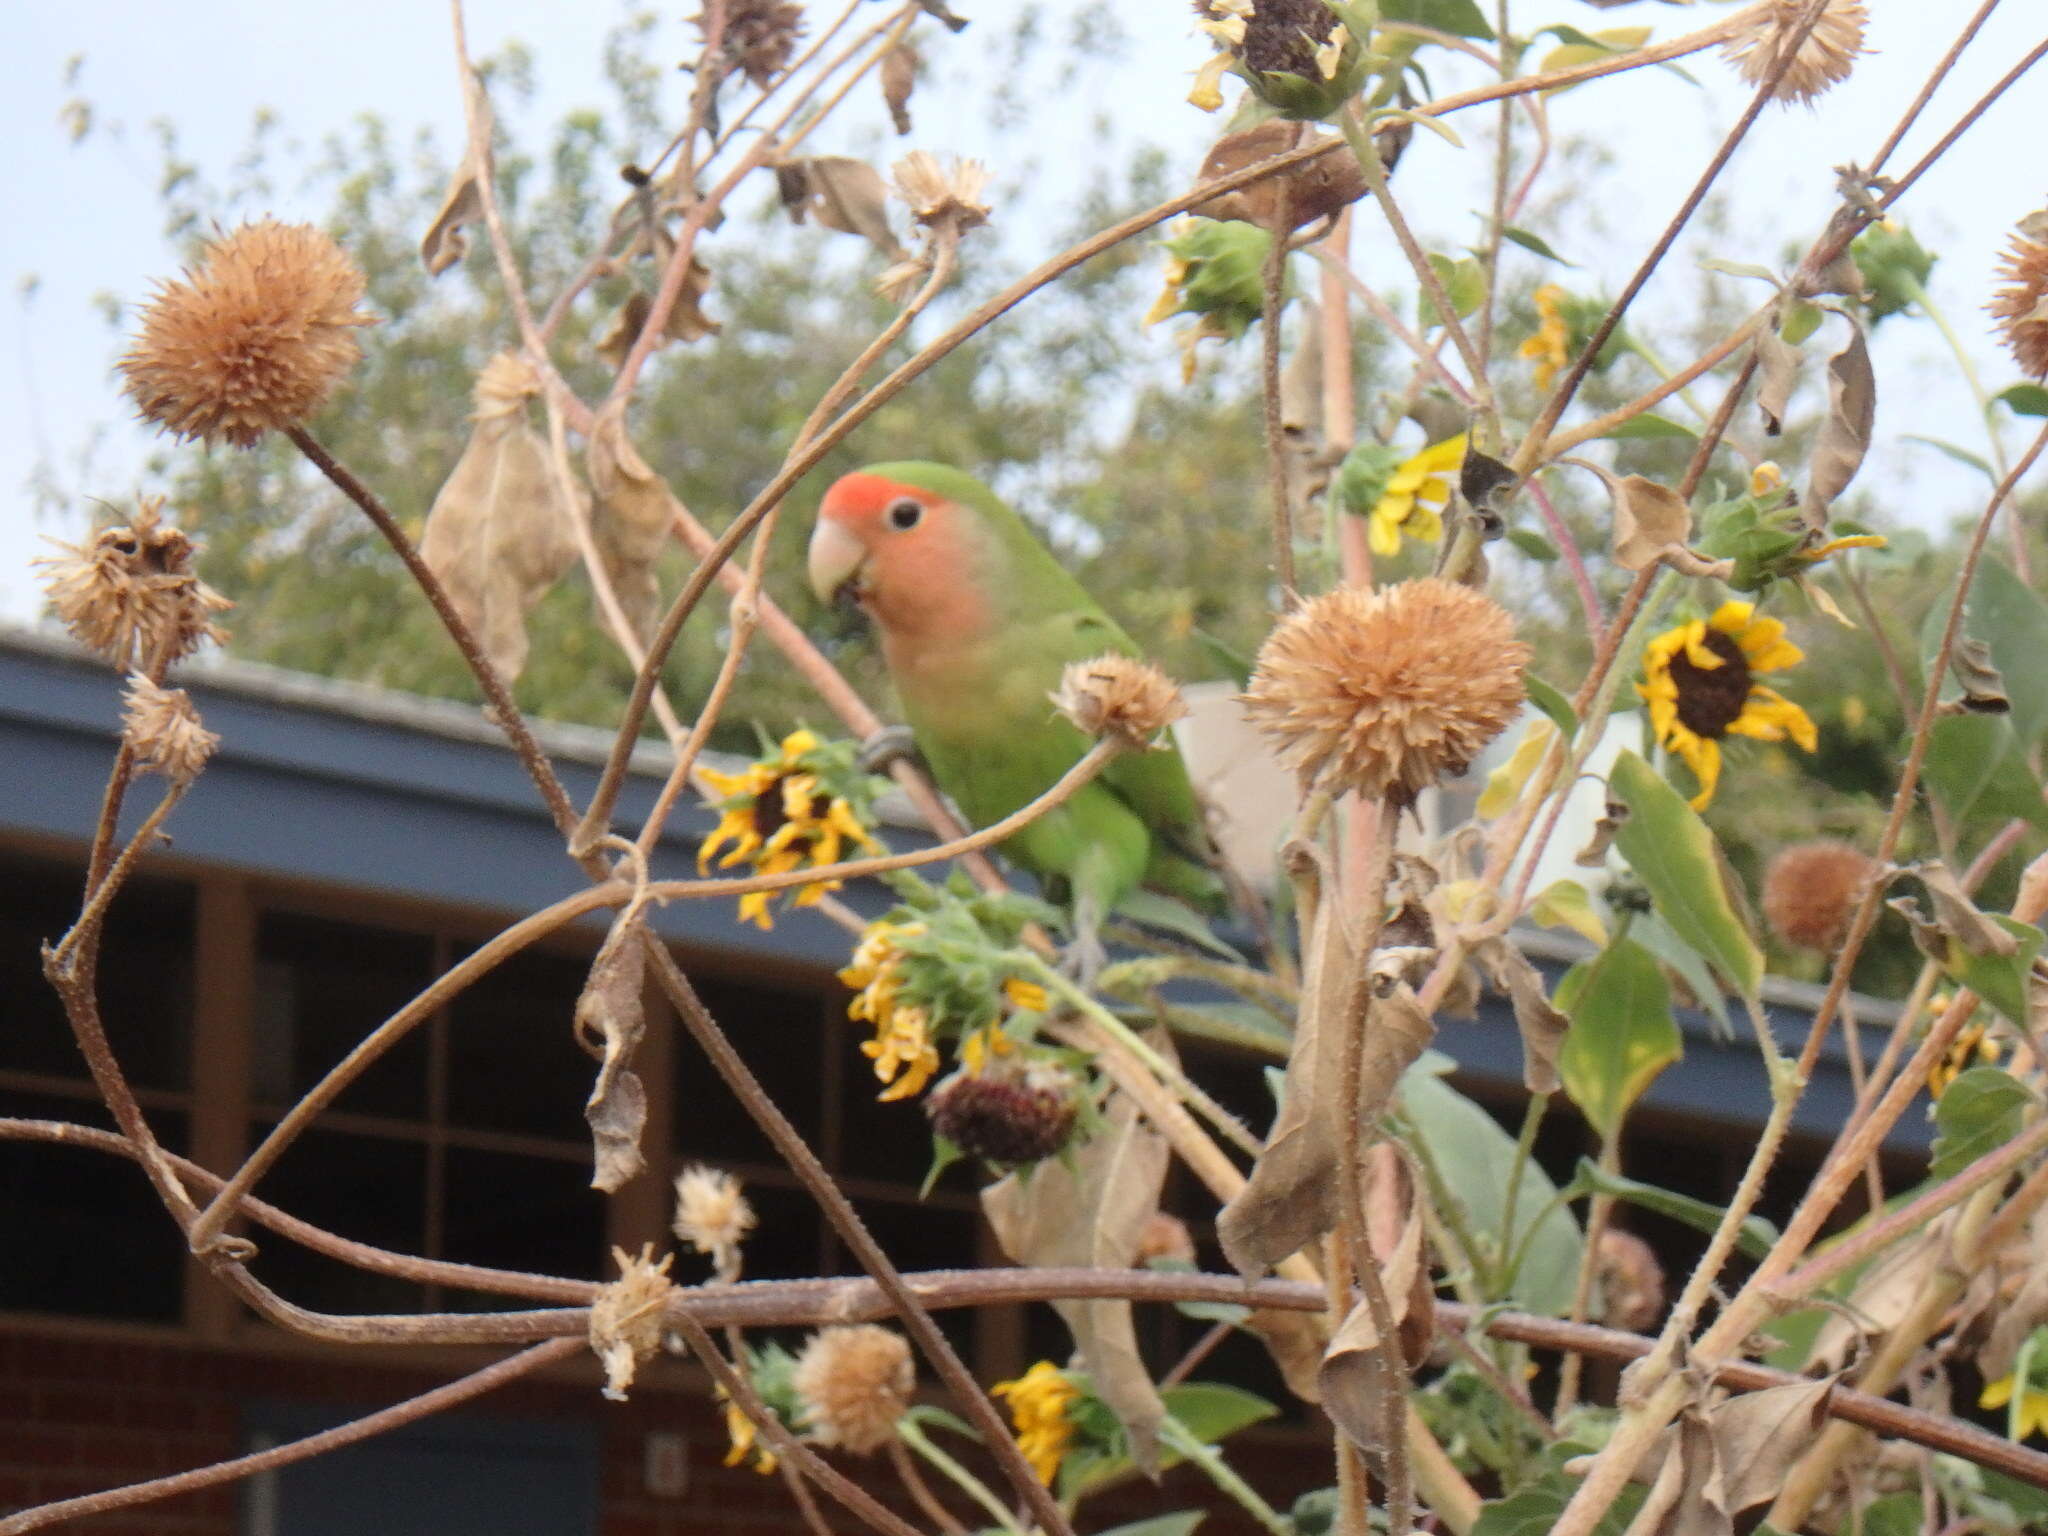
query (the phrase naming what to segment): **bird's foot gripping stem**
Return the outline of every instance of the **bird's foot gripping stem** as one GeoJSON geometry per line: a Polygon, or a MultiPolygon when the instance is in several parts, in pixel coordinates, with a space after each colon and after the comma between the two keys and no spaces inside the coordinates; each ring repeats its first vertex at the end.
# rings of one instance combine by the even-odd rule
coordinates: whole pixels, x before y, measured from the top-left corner
{"type": "Polygon", "coordinates": [[[886,774],[894,762],[900,760],[915,764],[919,761],[915,738],[910,726],[898,724],[881,728],[863,740],[859,745],[856,761],[860,769],[867,773],[886,774]]]}

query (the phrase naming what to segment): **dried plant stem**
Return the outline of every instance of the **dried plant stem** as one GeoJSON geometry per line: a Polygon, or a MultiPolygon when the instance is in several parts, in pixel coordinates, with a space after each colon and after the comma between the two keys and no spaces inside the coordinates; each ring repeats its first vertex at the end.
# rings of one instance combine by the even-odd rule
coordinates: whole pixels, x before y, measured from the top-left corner
{"type": "Polygon", "coordinates": [[[821,882],[838,882],[939,862],[998,844],[1034,820],[1060,805],[1096,776],[1104,765],[1122,749],[1114,740],[1106,739],[1100,741],[1042,796],[998,822],[949,843],[923,849],[772,874],[716,879],[649,881],[648,894],[659,900],[723,897],[779,890],[821,882]]]}
{"type": "Polygon", "coordinates": [[[1483,423],[1494,424],[1497,414],[1485,366],[1441,280],[1392,197],[1384,163],[1372,135],[1354,104],[1340,115],[1339,124],[1378,206],[1424,292],[1428,296],[1441,324],[1457,348],[1468,373],[1475,412],[1483,423]]]}
{"type": "Polygon", "coordinates": [[[1947,52],[1929,75],[1916,96],[1877,152],[1869,168],[1869,175],[1877,175],[1981,27],[1998,5],[2000,0],[1983,0],[1947,52]]]}
{"type": "Polygon", "coordinates": [[[1256,1158],[1264,1144],[1179,1069],[1063,973],[1030,951],[1018,951],[1012,956],[1013,962],[1089,1021],[1093,1027],[1122,1048],[1243,1151],[1256,1158]]]}
{"type": "Polygon", "coordinates": [[[537,1344],[451,1383],[366,1416],[304,1438],[196,1470],[39,1506],[0,1520],[0,1536],[15,1536],[51,1525],[229,1483],[354,1444],[472,1400],[555,1361],[571,1357],[584,1347],[581,1341],[564,1339],[537,1344]]]}
{"type": "Polygon", "coordinates": [[[1575,536],[1558,512],[1548,493],[1536,478],[1531,478],[1525,486],[1562,558],[1571,577],[1588,633],[1597,643],[1604,633],[1605,623],[1599,600],[1575,536]]]}
{"type": "Polygon", "coordinates": [[[1906,174],[1884,192],[1877,205],[1879,212],[1887,210],[1915,184],[2006,91],[2032,69],[2048,52],[2048,38],[2044,38],[1978,99],[1943,136],[1906,174]]]}
{"type": "Polygon", "coordinates": [[[1337,262],[1331,254],[1318,247],[1311,247],[1311,253],[1329,271],[1333,271],[1344,284],[1365,306],[1376,322],[1415,357],[1421,369],[1432,374],[1459,402],[1470,405],[1473,397],[1470,390],[1441,360],[1438,349],[1419,338],[1383,298],[1346,265],[1337,262]]]}
{"type": "MultiPolygon", "coordinates": [[[[421,1283],[521,1297],[567,1305],[587,1305],[595,1291],[593,1283],[418,1257],[347,1240],[293,1216],[253,1196],[243,1196],[238,1212],[306,1248],[367,1271],[421,1283]]],[[[120,1134],[69,1122],[0,1117],[0,1140],[26,1140],[86,1148],[136,1160],[139,1155],[135,1145],[120,1134]]],[[[187,1186],[211,1195],[227,1181],[183,1156],[166,1151],[167,1161],[187,1186]]]]}
{"type": "Polygon", "coordinates": [[[357,1044],[329,1073],[294,1104],[192,1223],[186,1237],[194,1253],[205,1256],[237,1209],[241,1199],[328,1104],[396,1043],[450,999],[507,958],[585,914],[629,900],[633,889],[621,882],[609,882],[562,899],[516,923],[461,960],[357,1044]]]}
{"type": "Polygon", "coordinates": [[[495,724],[507,737],[563,836],[569,835],[577,823],[569,797],[512,698],[508,687],[458,612],[435,573],[428,567],[407,534],[373,491],[337,460],[303,427],[288,427],[285,434],[310,462],[367,515],[400,558],[448,632],[485,695],[495,724]]]}
{"type": "MultiPolygon", "coordinates": [[[[1597,1269],[1599,1243],[1609,1223],[1615,1201],[1613,1196],[1596,1193],[1591,1203],[1569,1317],[1574,1324],[1584,1323],[1588,1317],[1597,1269]]],[[[1551,1419],[1560,1426],[1577,1407],[1582,1363],[1582,1356],[1569,1352],[1561,1362],[1559,1384],[1551,1419]]],[[[1619,1155],[1615,1143],[1611,1139],[1602,1143],[1599,1158],[1600,1171],[1609,1175],[1619,1174],[1619,1155]]]]}
{"type": "Polygon", "coordinates": [[[924,1536],[826,1461],[788,1430],[760,1397],[747,1377],[728,1362],[709,1333],[692,1317],[685,1313],[675,1316],[674,1324],[693,1354],[710,1373],[728,1399],[737,1406],[776,1455],[797,1465],[828,1495],[876,1530],[895,1536],[924,1536]]]}
{"type": "MultiPolygon", "coordinates": [[[[1881,1398],[1893,1390],[1929,1338],[1940,1328],[1952,1305],[1960,1298],[1981,1257],[1973,1253],[1976,1238],[1997,1199],[1997,1188],[1979,1189],[1960,1215],[1949,1241],[1946,1261],[1925,1281],[1907,1316],[1887,1331],[1856,1377],[1855,1389],[1881,1398]]],[[[1844,1457],[1866,1438],[1864,1430],[1835,1420],[1791,1468],[1766,1517],[1780,1530],[1798,1530],[1831,1484],[1844,1457]]]]}
{"type": "Polygon", "coordinates": [[[1797,58],[1830,0],[1809,0],[1798,21],[1788,31],[1770,71],[1689,192],[1565,373],[1513,457],[1513,468],[1526,477],[1542,460],[1542,452],[1562,415],[1632,303],[1696,211],[1797,58]]]}
{"type": "Polygon", "coordinates": [[[1287,446],[1282,418],[1280,327],[1289,243],[1284,232],[1290,227],[1287,182],[1276,187],[1277,200],[1270,246],[1262,266],[1261,354],[1262,416],[1266,447],[1274,572],[1282,612],[1290,610],[1298,600],[1294,553],[1294,521],[1287,446]]]}
{"type": "Polygon", "coordinates": [[[698,1045],[785,1162],[815,1200],[850,1252],[891,1300],[904,1327],[953,1396],[1046,1536],[1074,1536],[1068,1520],[1027,1463],[996,1409],[894,1264],[869,1232],[845,1194],[740,1057],[664,946],[649,939],[645,944],[655,977],[698,1045]]]}
{"type": "Polygon", "coordinates": [[[1539,462],[1549,463],[1585,443],[1604,437],[1681,390],[1749,344],[1768,319],[1768,308],[1753,314],[1719,343],[1639,397],[1583,425],[1554,434],[1545,443],[1538,455],[1539,462]]]}
{"type": "Polygon", "coordinates": [[[887,1451],[893,1468],[904,1487],[923,1514],[949,1536],[968,1536],[967,1528],[949,1512],[926,1483],[900,1438],[892,1437],[887,1444],[887,1451]]]}
{"type": "Polygon", "coordinates": [[[70,956],[87,936],[96,933],[108,908],[142,854],[152,845],[162,824],[184,795],[189,785],[172,782],[149,812],[104,874],[90,889],[90,894],[77,920],[56,947],[51,958],[59,966],[68,965],[70,956]]]}
{"type": "Polygon", "coordinates": [[[899,1438],[992,1516],[997,1528],[1014,1536],[1026,1536],[1013,1513],[978,1479],[965,1469],[960,1463],[937,1446],[914,1420],[907,1418],[898,1422],[897,1433],[899,1438]]]}

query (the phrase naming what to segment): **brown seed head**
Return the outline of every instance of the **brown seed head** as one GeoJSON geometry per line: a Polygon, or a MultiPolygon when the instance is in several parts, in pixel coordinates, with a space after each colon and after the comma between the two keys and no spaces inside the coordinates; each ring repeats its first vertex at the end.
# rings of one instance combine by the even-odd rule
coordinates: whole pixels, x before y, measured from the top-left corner
{"type": "Polygon", "coordinates": [[[200,267],[176,281],[161,283],[143,312],[141,328],[119,366],[141,415],[181,438],[251,446],[270,430],[302,423],[313,415],[361,355],[354,328],[375,322],[355,308],[364,295],[364,277],[330,237],[309,225],[286,225],[268,219],[242,227],[213,244],[200,267]]]}
{"type": "Polygon", "coordinates": [[[123,741],[135,754],[143,770],[160,772],[181,789],[197,777],[220,742],[217,735],[206,730],[186,690],[164,689],[139,672],[131,675],[124,698],[123,741]]]}
{"type": "Polygon", "coordinates": [[[611,1254],[621,1273],[616,1281],[598,1288],[588,1318],[588,1339],[606,1371],[605,1397],[623,1401],[640,1362],[650,1358],[660,1349],[663,1308],[676,1288],[667,1275],[674,1256],[669,1253],[654,1261],[651,1244],[644,1244],[636,1257],[615,1246],[611,1254]]]}
{"type": "Polygon", "coordinates": [[[720,1278],[729,1281],[737,1277],[740,1266],[740,1246],[757,1221],[754,1212],[742,1193],[739,1180],[729,1172],[694,1163],[675,1179],[676,1207],[673,1228],[677,1236],[697,1251],[711,1255],[720,1278]]]}
{"type": "Polygon", "coordinates": [[[1513,620],[1496,601],[1473,589],[1430,576],[1377,590],[1345,586],[1306,603],[1282,620],[1262,647],[1244,704],[1306,786],[1319,780],[1334,793],[1349,791],[1406,806],[1427,785],[1464,771],[1474,756],[1518,716],[1524,697],[1523,673],[1531,650],[1514,637],[1513,620]]]}
{"type": "Polygon", "coordinates": [[[1162,732],[1187,713],[1187,706],[1177,686],[1152,664],[1110,652],[1089,661],[1069,664],[1063,673],[1060,688],[1050,696],[1058,711],[1088,736],[1115,738],[1128,748],[1141,751],[1153,745],[1162,732]]]}
{"type": "Polygon", "coordinates": [[[2037,379],[2048,378],[2048,211],[2040,211],[2022,220],[2000,265],[1998,274],[2004,283],[1988,307],[1997,322],[1998,331],[2023,372],[2037,379]]]}
{"type": "Polygon", "coordinates": [[[179,660],[208,639],[217,643],[225,637],[209,616],[232,605],[198,580],[193,571],[194,546],[185,532],[161,521],[162,498],[144,498],[130,524],[100,529],[82,545],[58,544],[64,555],[36,562],[48,568],[45,584],[54,613],[80,643],[102,654],[120,668],[179,660]]]}
{"type": "MultiPolygon", "coordinates": [[[[786,67],[805,29],[802,6],[787,0],[728,0],[723,45],[725,55],[756,87],[765,90],[786,67]]],[[[691,18],[702,30],[704,16],[691,18]]]]}
{"type": "Polygon", "coordinates": [[[1596,1271],[1602,1298],[1599,1320],[1606,1326],[1632,1332],[1647,1331],[1663,1313],[1665,1294],[1664,1273],[1651,1247],[1638,1236],[1622,1229],[1608,1226],[1602,1230],[1596,1252],[1596,1271]]]}
{"type": "Polygon", "coordinates": [[[1843,841],[1825,839],[1785,847],[1771,861],[1766,872],[1763,895],[1764,912],[1773,932],[1787,945],[1829,953],[1840,940],[1863,888],[1877,867],[1867,855],[1843,841]]]}
{"type": "Polygon", "coordinates": [[[898,1333],[872,1324],[826,1327],[809,1340],[797,1361],[792,1379],[812,1438],[824,1445],[840,1447],[858,1454],[869,1454],[885,1446],[894,1436],[896,1422],[906,1410],[915,1385],[915,1371],[909,1346],[898,1333]]]}
{"type": "Polygon", "coordinates": [[[948,169],[926,150],[914,150],[891,169],[896,188],[919,223],[931,228],[948,222],[960,233],[987,222],[990,210],[983,196],[990,173],[981,161],[956,157],[948,169]]]}
{"type": "Polygon", "coordinates": [[[998,1060],[979,1072],[964,1069],[942,1082],[926,1100],[925,1110],[935,1132],[969,1154],[1006,1167],[1036,1162],[1060,1152],[1071,1136],[1077,1115],[1076,1086],[1068,1072],[1052,1064],[998,1060]]]}
{"type": "MultiPolygon", "coordinates": [[[[1829,0],[1772,94],[1777,101],[1807,103],[1850,76],[1856,58],[1863,53],[1867,14],[1861,0],[1829,0]]],[[[1770,0],[1724,45],[1724,56],[1752,87],[1759,87],[1771,76],[1798,31],[1808,0],[1770,0]]]]}

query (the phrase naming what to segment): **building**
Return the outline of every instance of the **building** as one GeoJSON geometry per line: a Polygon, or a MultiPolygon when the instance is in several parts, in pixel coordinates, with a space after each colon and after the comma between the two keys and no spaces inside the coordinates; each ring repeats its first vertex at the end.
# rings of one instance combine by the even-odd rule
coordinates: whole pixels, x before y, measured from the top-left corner
{"type": "MultiPolygon", "coordinates": [[[[515,760],[476,710],[219,661],[181,675],[223,746],[108,919],[102,996],[112,1039],[166,1145],[223,1173],[353,1043],[469,948],[582,882],[515,760]]],[[[571,1015],[602,923],[564,930],[462,996],[355,1083],[259,1186],[264,1198],[347,1237],[407,1252],[551,1274],[605,1277],[609,1248],[663,1240],[669,1174],[698,1158],[738,1171],[761,1217],[746,1255],[750,1278],[851,1272],[835,1238],[702,1059],[655,1007],[639,1067],[651,1090],[647,1145],[653,1169],[609,1201],[592,1192],[582,1103],[594,1067],[571,1037],[571,1015]]],[[[195,1267],[138,1169],[96,1151],[0,1138],[0,1511],[168,1474],[309,1433],[476,1368],[488,1353],[393,1354],[310,1344],[247,1315],[195,1267]]],[[[700,1376],[677,1363],[648,1373],[626,1405],[604,1402],[587,1360],[365,1448],[258,1479],[81,1523],[79,1530],[313,1536],[330,1531],[757,1533],[802,1529],[779,1481],[722,1465],[725,1437],[700,1376]]],[[[877,1103],[836,979],[848,937],[815,914],[789,913],[763,934],[720,903],[672,903],[653,918],[741,1050],[906,1270],[994,1260],[965,1169],[919,1198],[930,1142],[914,1107],[877,1103]]],[[[117,735],[118,679],[59,639],[10,630],[0,650],[0,1116],[108,1125],[36,957],[75,918],[83,860],[117,735]]],[[[1694,1018],[1686,1061],[1664,1077],[1632,1133],[1630,1171],[1711,1200],[1730,1189],[1769,1099],[1751,1054],[1718,1047],[1694,1018]]],[[[366,1275],[266,1233],[256,1271],[293,1302],[334,1311],[401,1311],[505,1304],[366,1275]]],[[[1010,1309],[944,1317],[985,1381],[1065,1347],[1049,1314],[1010,1309]]],[[[1519,1048],[1504,1009],[1443,1030],[1469,1092],[1518,1116],[1519,1048]]],[[[1327,1477],[1327,1439],[1300,1420],[1249,1433],[1244,1466],[1272,1469],[1277,1500],[1327,1477]]],[[[1194,1050],[1195,1074],[1256,1123],[1267,1115],[1262,1062],[1194,1050]]],[[[1807,1158],[1848,1104],[1846,1068],[1831,1055],[1800,1110],[1807,1158]]],[[[541,730],[573,794],[588,795],[608,738],[575,728],[541,730]]],[[[676,815],[655,873],[689,873],[709,819],[692,809],[676,815]]],[[[621,812],[630,823],[654,798],[662,753],[639,760],[621,812]]],[[[1583,1148],[1560,1116],[1541,1150],[1564,1169],[1583,1148]]],[[[1181,1471],[1154,1509],[1202,1503],[1204,1486],[1181,1471]]],[[[1236,1340],[1218,1373],[1259,1374],[1264,1356],[1236,1340]]],[[[1146,1323],[1165,1360],[1189,1326],[1169,1315],[1146,1323]]],[[[1908,1164],[1925,1149],[1917,1120],[1893,1149],[1908,1164]]],[[[1797,1150],[1775,1183],[1780,1203],[1800,1187],[1797,1150]]],[[[888,904],[879,887],[844,893],[870,915],[888,904]]],[[[1796,991],[1781,1010],[1788,1037],[1801,1026],[1796,991]]]]}

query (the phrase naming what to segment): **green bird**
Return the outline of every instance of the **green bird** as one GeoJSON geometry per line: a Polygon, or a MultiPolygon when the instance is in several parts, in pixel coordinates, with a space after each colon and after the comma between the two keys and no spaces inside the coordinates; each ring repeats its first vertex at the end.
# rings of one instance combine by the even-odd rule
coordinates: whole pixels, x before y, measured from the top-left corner
{"type": "MultiPolygon", "coordinates": [[[[878,627],[886,660],[918,748],[939,786],[977,828],[992,825],[1045,793],[1088,751],[1090,739],[1054,711],[1050,698],[1068,664],[1114,652],[1138,658],[1136,645],[1042,545],[1019,516],[978,480],[945,465],[912,461],[875,465],[840,478],[821,501],[808,553],[810,584],[827,603],[850,594],[878,627]]],[[[1091,783],[999,845],[1007,856],[1039,878],[1049,898],[1071,902],[1075,937],[1069,960],[1086,976],[1101,964],[1100,925],[1141,887],[1209,911],[1221,909],[1223,892],[1203,815],[1180,752],[1169,743],[1162,749],[1117,755],[1091,783]]]]}

